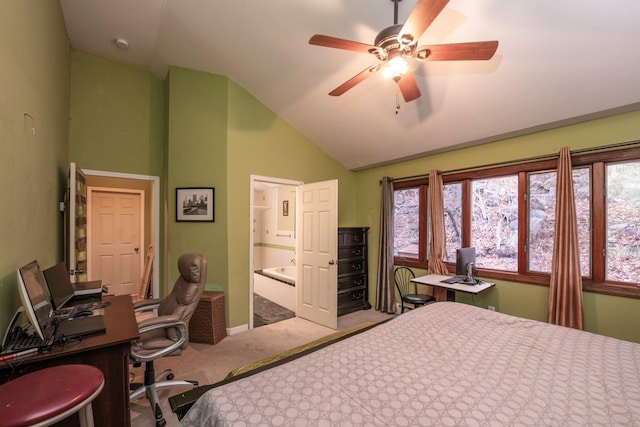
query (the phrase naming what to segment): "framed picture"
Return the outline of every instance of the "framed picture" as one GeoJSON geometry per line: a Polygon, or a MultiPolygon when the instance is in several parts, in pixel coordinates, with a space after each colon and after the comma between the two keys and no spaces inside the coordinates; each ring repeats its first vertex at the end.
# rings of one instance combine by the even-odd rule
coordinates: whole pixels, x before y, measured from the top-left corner
{"type": "Polygon", "coordinates": [[[214,213],[215,209],[215,202],[214,198],[215,192],[215,188],[209,187],[189,187],[187,188],[176,188],[176,221],[181,222],[215,222],[215,217],[214,213]]]}

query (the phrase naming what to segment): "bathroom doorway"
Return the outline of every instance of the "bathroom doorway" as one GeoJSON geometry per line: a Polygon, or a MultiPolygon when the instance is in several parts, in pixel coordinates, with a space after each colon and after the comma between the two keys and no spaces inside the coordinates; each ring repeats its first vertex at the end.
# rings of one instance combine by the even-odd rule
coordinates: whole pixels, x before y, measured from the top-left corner
{"type": "Polygon", "coordinates": [[[295,278],[296,274],[296,222],[296,187],[303,182],[278,178],[252,175],[250,194],[251,209],[250,214],[250,274],[249,329],[277,322],[295,316],[296,296],[295,278]]]}

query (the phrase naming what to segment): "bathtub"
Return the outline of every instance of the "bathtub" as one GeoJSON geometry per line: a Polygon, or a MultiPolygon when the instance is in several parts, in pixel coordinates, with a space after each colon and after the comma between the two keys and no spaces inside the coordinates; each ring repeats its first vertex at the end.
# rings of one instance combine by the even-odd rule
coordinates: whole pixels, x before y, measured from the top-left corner
{"type": "Polygon", "coordinates": [[[280,267],[266,268],[262,270],[262,273],[267,276],[279,280],[283,281],[291,285],[295,286],[296,274],[296,266],[283,266],[285,267],[280,267]]]}
{"type": "Polygon", "coordinates": [[[275,303],[292,311],[296,312],[295,267],[277,267],[254,272],[254,293],[255,293],[275,303]],[[272,276],[277,276],[277,278],[272,278],[272,276]]]}

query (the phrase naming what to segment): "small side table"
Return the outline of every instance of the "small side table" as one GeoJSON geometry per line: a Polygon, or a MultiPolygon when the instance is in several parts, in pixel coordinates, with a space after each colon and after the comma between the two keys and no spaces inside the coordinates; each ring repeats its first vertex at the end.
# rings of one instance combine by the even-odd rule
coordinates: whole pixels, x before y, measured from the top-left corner
{"type": "Polygon", "coordinates": [[[191,318],[189,325],[189,341],[201,343],[216,344],[226,336],[226,329],[225,308],[224,293],[216,291],[204,291],[202,296],[191,318]]]}
{"type": "MultiPolygon", "coordinates": [[[[420,284],[434,286],[434,287],[446,290],[446,301],[455,301],[455,292],[461,292],[471,294],[477,294],[495,286],[495,283],[489,282],[479,281],[479,283],[475,285],[456,283],[449,284],[443,281],[451,278],[451,276],[434,274],[431,274],[422,276],[411,279],[411,281],[420,284]]],[[[442,301],[442,298],[437,298],[436,301],[442,301]]]]}

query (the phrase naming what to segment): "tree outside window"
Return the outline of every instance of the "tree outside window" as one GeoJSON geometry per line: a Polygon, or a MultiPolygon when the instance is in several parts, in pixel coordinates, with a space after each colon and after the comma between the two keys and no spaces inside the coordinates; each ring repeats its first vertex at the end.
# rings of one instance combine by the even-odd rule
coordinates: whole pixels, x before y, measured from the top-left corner
{"type": "Polygon", "coordinates": [[[518,175],[506,176],[472,181],[472,208],[471,245],[476,247],[476,267],[509,271],[517,271],[518,262],[518,175]]]}
{"type": "Polygon", "coordinates": [[[605,276],[606,280],[625,282],[638,282],[640,278],[640,161],[627,163],[607,164],[606,171],[606,264],[605,276]]]}
{"type": "MultiPolygon", "coordinates": [[[[528,175],[528,234],[527,255],[528,271],[550,273],[554,240],[556,200],[557,175],[556,171],[539,173],[532,173],[528,175]]],[[[573,169],[574,198],[576,209],[581,276],[590,277],[591,219],[590,211],[591,197],[590,168],[573,169]]]]}
{"type": "Polygon", "coordinates": [[[419,254],[420,234],[419,236],[420,224],[420,192],[419,188],[409,188],[405,189],[399,189],[394,191],[394,256],[404,258],[418,258],[419,254]]]}
{"type": "Polygon", "coordinates": [[[456,249],[462,246],[462,183],[452,183],[443,185],[444,201],[445,229],[446,250],[445,255],[445,261],[454,263],[456,259],[456,249]]]}

